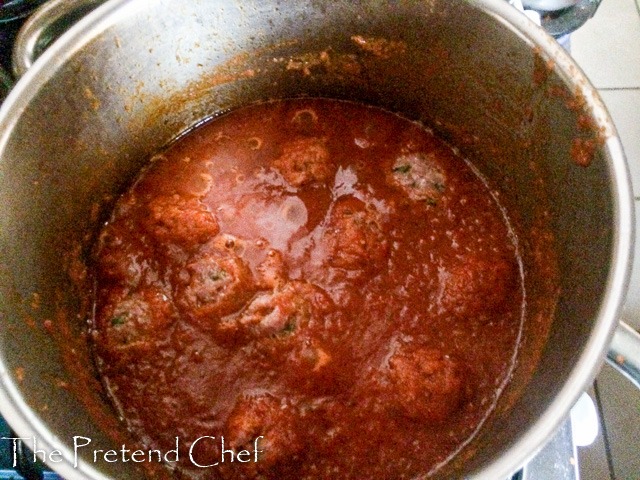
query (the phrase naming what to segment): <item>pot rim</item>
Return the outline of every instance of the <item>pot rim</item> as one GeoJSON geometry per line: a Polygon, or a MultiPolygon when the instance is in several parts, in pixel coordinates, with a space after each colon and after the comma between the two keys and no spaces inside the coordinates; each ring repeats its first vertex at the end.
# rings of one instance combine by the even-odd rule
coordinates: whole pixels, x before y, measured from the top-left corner
{"type": "MultiPolygon", "coordinates": [[[[472,6],[490,15],[511,30],[538,52],[545,59],[553,59],[555,72],[583,96],[596,125],[607,139],[603,147],[610,175],[615,227],[612,245],[612,261],[602,302],[589,339],[561,390],[545,411],[521,437],[497,459],[473,474],[469,478],[493,480],[509,476],[537,453],[564,420],[580,395],[593,380],[602,364],[619,318],[630,278],[634,238],[634,204],[629,171],[618,135],[611,119],[597,91],[569,55],[551,36],[503,0],[468,0],[472,6]]],[[[82,47],[121,19],[142,8],[144,3],[130,0],[109,0],[74,25],[39,58],[10,93],[0,110],[0,156],[4,150],[13,130],[22,113],[43,85],[82,47]]],[[[112,480],[89,463],[80,460],[74,468],[73,452],[60,443],[55,435],[24,400],[5,365],[0,364],[0,410],[20,437],[37,437],[39,445],[47,451],[55,449],[62,451],[63,462],[48,465],[66,479],[112,480]]]]}
{"type": "MultiPolygon", "coordinates": [[[[73,55],[93,39],[123,18],[141,8],[145,2],[137,2],[130,0],[109,0],[81,19],[52,44],[33,64],[29,70],[21,77],[0,107],[0,162],[10,136],[22,113],[33,99],[37,93],[73,55]]],[[[63,454],[61,463],[46,462],[48,467],[67,480],[114,480],[109,476],[105,475],[93,465],[78,458],[75,465],[73,451],[64,444],[35,413],[22,396],[7,367],[0,360],[0,411],[18,437],[37,438],[39,448],[47,452],[58,450],[63,454]]]]}
{"type": "Polygon", "coordinates": [[[612,120],[597,91],[580,68],[562,46],[558,43],[543,29],[505,2],[494,2],[482,0],[471,0],[472,5],[490,14],[513,30],[532,46],[538,48],[543,59],[553,59],[553,69],[566,83],[575,86],[575,93],[583,96],[598,129],[604,134],[606,141],[602,149],[605,154],[610,175],[613,204],[614,229],[612,245],[612,261],[602,302],[589,339],[575,364],[571,374],[566,380],[563,387],[544,412],[520,439],[497,459],[470,478],[493,480],[507,477],[536,455],[566,418],[571,408],[582,393],[592,383],[605,359],[608,348],[619,320],[630,279],[635,234],[634,201],[629,170],[618,134],[612,120]]]}

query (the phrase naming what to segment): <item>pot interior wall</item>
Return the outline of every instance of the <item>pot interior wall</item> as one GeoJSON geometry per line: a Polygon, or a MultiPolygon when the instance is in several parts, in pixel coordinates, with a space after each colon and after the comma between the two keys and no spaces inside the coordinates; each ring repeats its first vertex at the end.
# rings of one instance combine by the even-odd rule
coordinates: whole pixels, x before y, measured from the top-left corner
{"type": "MultiPolygon", "coordinates": [[[[96,378],[86,339],[86,310],[91,292],[75,287],[84,273],[83,261],[93,234],[108,213],[111,204],[149,157],[178,134],[203,119],[255,101],[300,96],[342,98],[380,106],[429,125],[475,163],[512,214],[526,266],[528,312],[514,381],[504,394],[496,415],[458,458],[442,471],[445,477],[475,471],[494,460],[537,420],[560,390],[584,348],[597,318],[611,260],[614,225],[607,153],[598,149],[588,169],[576,164],[571,153],[575,138],[588,136],[579,120],[584,112],[571,106],[572,92],[517,32],[467,2],[367,2],[365,6],[342,2],[218,2],[213,4],[185,1],[109,2],[67,38],[66,62],[56,61],[54,51],[40,68],[39,76],[24,80],[40,87],[24,95],[30,98],[6,142],[0,145],[0,220],[2,304],[1,356],[7,371],[4,380],[41,420],[71,451],[73,435],[89,436],[97,449],[121,444],[118,423],[96,378]],[[549,247],[554,241],[560,274],[557,283],[545,280],[555,271],[549,247]],[[544,352],[542,348],[553,311],[555,316],[544,352]],[[362,48],[361,39],[379,47],[362,48]]],[[[80,452],[87,465],[118,479],[140,477],[128,464],[94,463],[89,450],[80,452]]]]}

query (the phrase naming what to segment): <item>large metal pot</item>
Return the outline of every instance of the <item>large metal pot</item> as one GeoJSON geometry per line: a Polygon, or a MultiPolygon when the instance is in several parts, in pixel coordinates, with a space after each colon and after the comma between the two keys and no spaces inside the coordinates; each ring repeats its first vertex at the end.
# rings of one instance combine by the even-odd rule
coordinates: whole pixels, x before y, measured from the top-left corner
{"type": "Polygon", "coordinates": [[[306,95],[351,99],[383,107],[428,124],[462,151],[501,192],[501,199],[512,213],[525,258],[529,308],[513,380],[503,394],[495,412],[469,444],[439,473],[444,477],[503,478],[518,468],[544,444],[598,370],[613,333],[628,280],[632,242],[632,198],[628,173],[617,134],[595,90],[561,48],[550,37],[502,0],[433,0],[421,2],[271,1],[112,0],[91,13],[44,53],[13,90],[0,111],[0,284],[2,296],[0,342],[0,410],[21,437],[35,438],[40,451],[61,450],[63,460],[49,464],[68,479],[140,478],[132,463],[94,462],[91,449],[81,449],[76,464],[73,448],[74,435],[90,438],[95,449],[119,448],[119,424],[94,375],[80,311],[90,294],[74,287],[83,274],[82,253],[115,195],[123,190],[148,157],[182,131],[209,116],[258,100],[306,95]],[[558,283],[544,282],[550,263],[541,258],[552,240],[557,252],[558,283]],[[361,48],[370,38],[382,39],[382,50],[361,48]],[[545,318],[555,318],[547,333],[545,318]],[[546,228],[554,235],[539,238],[546,228]]]}

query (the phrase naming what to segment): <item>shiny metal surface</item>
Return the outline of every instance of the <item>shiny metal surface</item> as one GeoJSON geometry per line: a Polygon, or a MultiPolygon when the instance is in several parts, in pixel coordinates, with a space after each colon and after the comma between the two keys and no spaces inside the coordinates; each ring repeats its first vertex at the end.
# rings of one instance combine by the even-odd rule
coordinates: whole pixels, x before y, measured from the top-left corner
{"type": "Polygon", "coordinates": [[[572,424],[570,419],[567,419],[557,431],[553,437],[537,455],[529,462],[524,466],[521,476],[519,480],[539,480],[543,479],[556,480],[578,480],[581,478],[578,469],[576,445],[572,442],[572,424]]]}
{"type": "Polygon", "coordinates": [[[573,32],[585,24],[588,20],[594,16],[602,0],[579,0],[576,4],[560,11],[543,14],[541,18],[543,28],[550,34],[556,38],[573,32]]]}
{"type": "MultiPolygon", "coordinates": [[[[597,93],[558,44],[503,0],[438,1],[392,5],[378,0],[363,7],[346,2],[293,2],[155,0],[151,1],[111,0],[75,25],[34,63],[0,109],[0,278],[3,327],[0,331],[0,409],[20,436],[37,436],[42,449],[61,449],[66,461],[50,465],[67,479],[136,479],[141,475],[127,464],[95,464],[87,451],[74,468],[71,438],[78,434],[92,438],[97,449],[113,444],[78,398],[57,387],[52,377],[72,381],[61,360],[61,349],[43,329],[30,327],[26,314],[37,323],[56,317],[61,286],[63,301],[74,302],[63,253],[96,225],[95,207],[122,190],[151,153],[203,118],[254,101],[304,95],[347,98],[384,107],[428,124],[460,148],[490,180],[503,186],[503,200],[531,211],[540,201],[549,202],[560,259],[561,289],[547,345],[524,391],[512,399],[507,391],[496,415],[442,472],[443,476],[494,480],[512,474],[546,443],[600,367],[615,327],[628,280],[633,228],[632,199],[628,172],[617,134],[597,93]],[[539,58],[548,68],[549,82],[579,95],[591,123],[605,138],[590,168],[576,166],[570,154],[579,113],[535,85],[534,78],[539,58]],[[391,70],[386,62],[353,49],[351,35],[403,38],[409,54],[391,70]],[[535,195],[529,166],[543,172],[545,199],[535,195]],[[538,142],[532,150],[513,148],[523,138],[538,142]],[[361,71],[331,70],[335,65],[354,66],[354,58],[361,71]],[[37,312],[28,306],[35,291],[41,300],[37,312]],[[49,398],[46,410],[31,405],[38,398],[49,398]],[[320,51],[328,52],[334,63],[321,64],[320,51]],[[498,151],[511,161],[490,163],[498,151]],[[471,131],[480,141],[467,141],[471,131]]],[[[527,332],[520,353],[522,361],[532,354],[533,332],[527,332]]],[[[527,377],[518,369],[513,379],[527,377]]],[[[80,355],[76,361],[91,363],[80,355]]]]}
{"type": "Polygon", "coordinates": [[[607,357],[608,363],[614,367],[629,379],[636,387],[640,389],[640,334],[628,324],[621,322],[620,326],[616,329],[607,357]]]}
{"type": "Polygon", "coordinates": [[[3,0],[0,4],[0,24],[24,17],[40,4],[44,3],[47,0],[3,0]]]}
{"type": "Polygon", "coordinates": [[[562,9],[570,7],[578,3],[581,0],[522,0],[522,3],[525,8],[530,9],[541,11],[553,11],[562,9]]]}
{"type": "Polygon", "coordinates": [[[12,67],[15,78],[20,78],[30,68],[33,63],[51,43],[81,18],[101,4],[106,0],[49,0],[31,15],[21,29],[15,41],[12,56],[12,67]]]}

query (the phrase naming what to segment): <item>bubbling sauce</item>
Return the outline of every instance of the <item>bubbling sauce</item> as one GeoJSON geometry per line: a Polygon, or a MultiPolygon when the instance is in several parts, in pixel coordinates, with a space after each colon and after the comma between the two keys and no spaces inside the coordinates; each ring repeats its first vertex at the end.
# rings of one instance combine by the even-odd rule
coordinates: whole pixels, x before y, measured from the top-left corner
{"type": "Polygon", "coordinates": [[[175,448],[178,436],[180,462],[166,466],[168,478],[257,478],[294,479],[409,478],[434,472],[467,442],[492,410],[513,366],[524,311],[521,265],[514,236],[496,197],[468,163],[424,127],[382,110],[353,103],[321,99],[298,99],[263,103],[239,109],[198,127],[158,154],[118,202],[95,247],[96,306],[91,335],[99,369],[116,407],[140,445],[165,451],[175,448]],[[247,456],[220,461],[223,447],[247,456]]]}

